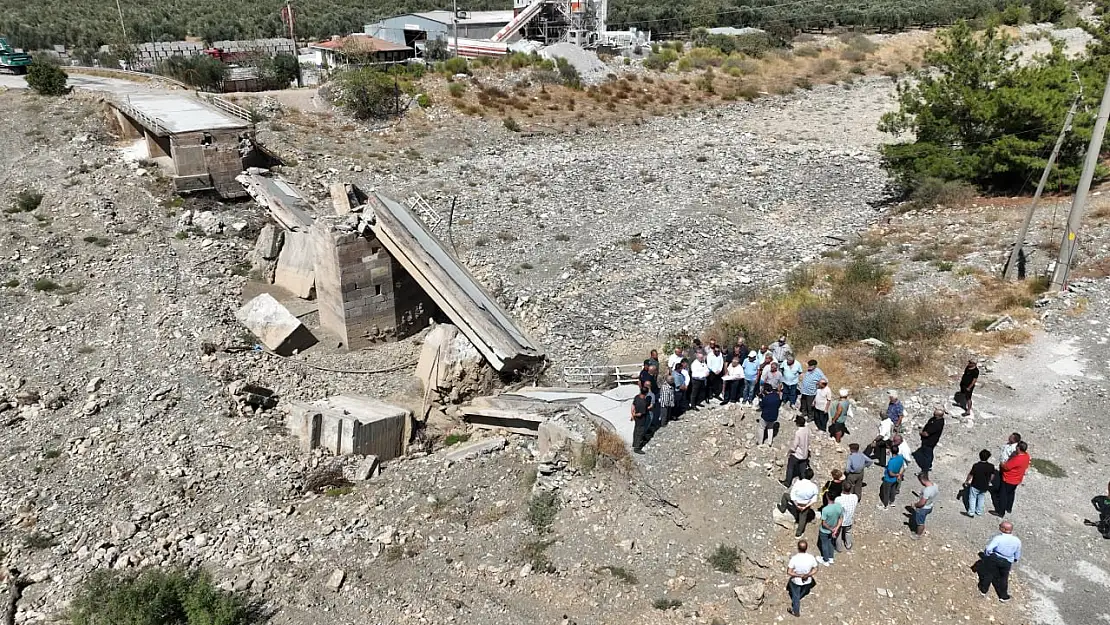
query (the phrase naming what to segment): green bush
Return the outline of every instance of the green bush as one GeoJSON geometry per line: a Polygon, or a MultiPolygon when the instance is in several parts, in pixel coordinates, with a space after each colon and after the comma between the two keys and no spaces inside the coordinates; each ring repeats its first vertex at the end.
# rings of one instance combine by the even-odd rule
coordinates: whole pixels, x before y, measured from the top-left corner
{"type": "Polygon", "coordinates": [[[873,357],[875,361],[881,368],[889,373],[896,373],[901,365],[901,356],[897,350],[889,345],[883,345],[874,351],[873,357]]]}
{"type": "Polygon", "coordinates": [[[521,132],[522,128],[517,120],[510,116],[503,119],[503,125],[505,129],[515,133],[521,132]]]}
{"type": "Polygon", "coordinates": [[[741,559],[741,553],[737,548],[723,545],[718,545],[715,550],[707,559],[710,564],[716,571],[726,573],[737,573],[739,569],[738,565],[741,559]]]}
{"type": "Polygon", "coordinates": [[[416,101],[419,107],[424,108],[430,108],[433,104],[431,96],[425,93],[422,93],[417,96],[416,101]]]}
{"type": "Polygon", "coordinates": [[[26,79],[28,86],[41,95],[48,96],[62,96],[70,90],[67,86],[68,76],[65,71],[55,64],[42,62],[34,62],[28,68],[26,79]]]}
{"type": "Polygon", "coordinates": [[[399,114],[401,89],[397,78],[374,68],[360,68],[343,72],[334,79],[337,86],[336,102],[357,119],[379,119],[399,114]]]}
{"type": "Polygon", "coordinates": [[[437,66],[437,70],[441,73],[448,75],[470,74],[469,66],[467,60],[462,57],[454,57],[444,61],[437,66]]]}
{"type": "Polygon", "coordinates": [[[576,89],[581,87],[581,76],[576,68],[564,58],[558,58],[556,66],[561,80],[564,85],[576,89]]]}
{"type": "Polygon", "coordinates": [[[670,61],[666,60],[663,55],[654,53],[644,59],[643,64],[646,69],[657,71],[665,71],[670,64],[670,61]]]}
{"type": "Polygon", "coordinates": [[[70,606],[66,616],[71,625],[247,625],[262,621],[259,611],[241,596],[217,589],[208,573],[199,570],[163,569],[154,568],[135,574],[99,570],[94,572],[84,584],[70,606]]]}
{"type": "Polygon", "coordinates": [[[13,212],[32,212],[40,207],[44,196],[42,193],[31,190],[22,190],[17,194],[13,212]]]}
{"type": "Polygon", "coordinates": [[[561,503],[557,493],[550,491],[543,491],[533,494],[529,502],[528,511],[529,522],[540,533],[548,532],[560,508],[561,503]]]}
{"type": "Polygon", "coordinates": [[[925,177],[918,180],[913,181],[909,199],[909,207],[919,209],[930,209],[937,206],[960,207],[972,201],[977,195],[974,187],[967,183],[959,181],[944,180],[932,177],[925,177]]]}
{"type": "Polygon", "coordinates": [[[451,97],[456,98],[460,98],[464,95],[466,91],[466,87],[464,84],[457,82],[453,82],[448,85],[448,90],[451,97]]]}

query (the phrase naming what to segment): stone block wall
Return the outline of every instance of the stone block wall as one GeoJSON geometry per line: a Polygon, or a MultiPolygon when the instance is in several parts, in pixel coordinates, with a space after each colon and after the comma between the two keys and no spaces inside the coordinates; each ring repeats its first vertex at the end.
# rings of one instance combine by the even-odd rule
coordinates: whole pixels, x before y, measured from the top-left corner
{"type": "Polygon", "coordinates": [[[339,338],[348,349],[360,349],[375,343],[405,338],[425,327],[436,309],[434,304],[407,272],[393,259],[376,239],[353,232],[345,233],[333,231],[328,223],[320,222],[313,229],[316,258],[316,284],[321,326],[326,331],[339,338]]]}

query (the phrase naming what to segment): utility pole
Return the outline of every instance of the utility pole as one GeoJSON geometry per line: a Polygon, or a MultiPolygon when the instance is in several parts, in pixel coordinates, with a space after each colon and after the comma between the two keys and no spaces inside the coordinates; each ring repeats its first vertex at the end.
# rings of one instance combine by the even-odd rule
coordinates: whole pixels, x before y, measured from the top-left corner
{"type": "Polygon", "coordinates": [[[122,31],[123,39],[125,45],[129,46],[128,34],[126,28],[122,11],[120,0],[116,0],[117,8],[118,13],[122,31]]]}
{"type": "Polygon", "coordinates": [[[1077,234],[1086,210],[1086,201],[1098,161],[1101,145],[1110,115],[1110,75],[1108,75],[1106,84],[1082,171],[1080,179],[1062,238],[1059,255],[1052,278],[1051,287],[1061,291],[1066,284],[1077,245],[1077,234]]]}
{"type": "Polygon", "coordinates": [[[453,33],[455,44],[455,55],[459,57],[459,47],[458,24],[459,19],[458,16],[457,0],[453,0],[453,27],[454,33],[453,33]]]}
{"type": "Polygon", "coordinates": [[[1016,238],[1003,276],[1005,280],[1012,280],[1016,276],[1019,256],[1040,199],[1067,132],[1071,129],[1072,122],[1082,95],[1082,85],[1080,85],[1080,91],[1075,98],[1066,116],[1063,126],[1043,172],[1034,196],[1023,223],[1016,238]]]}

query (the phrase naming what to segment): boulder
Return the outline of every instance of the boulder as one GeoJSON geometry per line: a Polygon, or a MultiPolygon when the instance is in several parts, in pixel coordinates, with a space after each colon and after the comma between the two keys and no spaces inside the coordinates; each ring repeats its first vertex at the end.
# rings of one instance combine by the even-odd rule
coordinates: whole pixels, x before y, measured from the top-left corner
{"type": "MultiPolygon", "coordinates": [[[[456,326],[449,324],[439,324],[430,330],[425,338],[415,375],[422,382],[425,392],[436,391],[443,389],[449,390],[469,382],[477,383],[481,378],[481,370],[483,366],[483,358],[466,336],[462,334],[456,326]]],[[[456,396],[462,395],[461,390],[456,396]]]]}
{"type": "Polygon", "coordinates": [[[765,593],[765,585],[763,581],[758,580],[754,580],[745,585],[732,588],[736,596],[741,605],[750,610],[756,610],[763,604],[765,593]]]}
{"type": "Polygon", "coordinates": [[[280,355],[287,356],[310,347],[318,341],[305,326],[272,296],[264,293],[252,299],[236,312],[236,318],[262,342],[269,349],[280,355]]]}

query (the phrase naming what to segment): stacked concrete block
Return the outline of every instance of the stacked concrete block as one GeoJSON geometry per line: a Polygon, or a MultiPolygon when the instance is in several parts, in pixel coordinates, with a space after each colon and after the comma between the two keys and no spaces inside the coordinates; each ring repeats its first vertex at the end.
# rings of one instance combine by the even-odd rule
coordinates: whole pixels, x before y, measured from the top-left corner
{"type": "Polygon", "coordinates": [[[290,402],[286,423],[291,434],[299,439],[304,450],[323,448],[336,455],[346,455],[353,454],[377,457],[381,461],[388,461],[402,455],[412,431],[412,413],[406,409],[368,397],[356,395],[339,395],[312,403],[290,402]]]}
{"type": "Polygon", "coordinates": [[[174,135],[170,138],[171,152],[176,172],[175,187],[180,191],[190,191],[198,188],[215,189],[220,196],[226,198],[244,197],[247,193],[235,179],[243,170],[242,154],[239,150],[240,130],[212,130],[204,132],[183,133],[174,135]]]}
{"type": "Polygon", "coordinates": [[[426,326],[436,308],[432,300],[387,252],[375,238],[354,232],[337,232],[327,222],[319,221],[313,230],[316,265],[317,296],[321,325],[324,330],[338,337],[348,349],[361,349],[374,343],[407,337],[426,326]]]}

